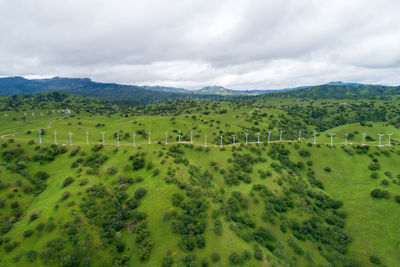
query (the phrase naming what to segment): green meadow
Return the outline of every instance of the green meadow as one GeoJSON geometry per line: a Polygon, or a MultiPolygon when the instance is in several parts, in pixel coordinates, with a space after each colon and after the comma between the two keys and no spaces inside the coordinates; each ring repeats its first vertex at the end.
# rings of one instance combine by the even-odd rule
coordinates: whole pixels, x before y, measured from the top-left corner
{"type": "MultiPolygon", "coordinates": [[[[22,103],[12,108],[2,105],[0,128],[0,266],[377,266],[397,266],[400,261],[400,196],[399,103],[396,99],[391,102],[383,120],[379,119],[382,114],[363,113],[366,105],[357,106],[357,100],[345,100],[351,104],[343,108],[339,105],[343,100],[319,100],[259,99],[255,101],[187,101],[118,108],[113,104],[102,104],[82,97],[68,96],[67,102],[47,101],[39,109],[35,103],[22,103]],[[64,106],[72,110],[70,114],[59,112],[64,106]],[[317,144],[313,144],[313,131],[317,131],[317,144]],[[335,134],[332,147],[329,142],[331,132],[335,134]],[[363,132],[367,134],[365,144],[361,145],[363,132]],[[385,134],[379,147],[378,134],[385,134]],[[388,133],[393,134],[388,146],[388,133]],[[348,146],[343,144],[348,133],[348,146]],[[301,142],[297,140],[301,129],[301,142]],[[282,130],[282,142],[278,141],[282,130]]],[[[384,102],[374,101],[377,110],[384,102]]]]}

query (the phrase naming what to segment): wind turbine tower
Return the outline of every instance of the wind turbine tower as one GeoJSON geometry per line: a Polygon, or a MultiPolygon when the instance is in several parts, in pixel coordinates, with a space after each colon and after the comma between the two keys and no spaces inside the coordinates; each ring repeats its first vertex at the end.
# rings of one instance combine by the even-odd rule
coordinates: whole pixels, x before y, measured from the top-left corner
{"type": "Polygon", "coordinates": [[[223,138],[223,136],[221,136],[220,139],[220,145],[221,149],[223,146],[222,142],[223,138]]]}
{"type": "Polygon", "coordinates": [[[345,143],[343,144],[347,145],[348,133],[346,133],[345,138],[345,143]]]}
{"type": "Polygon", "coordinates": [[[192,138],[193,132],[191,130],[190,135],[190,139],[191,145],[193,143],[193,139],[192,138]]]}
{"type": "Polygon", "coordinates": [[[362,145],[365,145],[365,141],[366,133],[363,133],[362,136],[362,145]]]}
{"type": "Polygon", "coordinates": [[[70,144],[72,147],[72,132],[69,132],[70,140],[70,144]]]}
{"type": "Polygon", "coordinates": [[[134,132],[132,136],[133,138],[133,145],[135,148],[136,144],[136,140],[135,142],[136,135],[134,132]]]}
{"type": "Polygon", "coordinates": [[[278,141],[282,142],[282,129],[280,132],[280,140],[278,141]]]}
{"type": "Polygon", "coordinates": [[[54,134],[54,143],[57,144],[57,134],[55,129],[54,134]]]}
{"type": "Polygon", "coordinates": [[[148,141],[150,145],[151,143],[151,133],[149,129],[148,136],[149,140],[148,141]]]}
{"type": "Polygon", "coordinates": [[[333,136],[336,135],[331,133],[330,135],[331,137],[331,146],[333,146],[333,136]]]}
{"type": "Polygon", "coordinates": [[[299,130],[298,139],[299,143],[301,140],[301,130],[299,130]]]}
{"type": "Polygon", "coordinates": [[[101,132],[102,134],[102,144],[104,147],[105,143],[105,132],[101,132]]]}
{"type": "Polygon", "coordinates": [[[179,130],[178,135],[178,142],[181,143],[181,133],[179,130]]]}
{"type": "Polygon", "coordinates": [[[168,133],[166,130],[165,135],[165,144],[168,144],[168,133]]]}
{"type": "Polygon", "coordinates": [[[207,135],[205,135],[205,147],[207,147],[207,135]]]}
{"type": "Polygon", "coordinates": [[[120,144],[119,143],[119,133],[117,133],[117,146],[118,148],[120,144]]]}
{"type": "Polygon", "coordinates": [[[260,141],[260,132],[258,132],[257,137],[257,142],[259,145],[260,141]]]}
{"type": "Polygon", "coordinates": [[[390,146],[391,145],[390,140],[391,142],[391,137],[393,134],[392,132],[391,134],[387,134],[388,136],[388,145],[390,146]]]}
{"type": "Polygon", "coordinates": [[[270,143],[270,139],[271,131],[268,131],[268,143],[270,143]]]}
{"type": "Polygon", "coordinates": [[[317,133],[315,130],[313,134],[314,140],[314,144],[316,144],[316,137],[318,133],[317,133]]]}
{"type": "Polygon", "coordinates": [[[236,134],[234,134],[232,135],[233,139],[233,144],[235,147],[235,138],[236,134]]]}
{"type": "Polygon", "coordinates": [[[42,142],[41,137],[41,131],[40,129],[38,133],[39,135],[39,144],[43,143],[42,142]]]}
{"type": "Polygon", "coordinates": [[[86,138],[87,136],[86,141],[87,145],[89,145],[89,135],[87,130],[86,134],[86,138]]]}
{"type": "Polygon", "coordinates": [[[248,134],[246,131],[245,136],[246,141],[245,139],[246,142],[246,145],[248,145],[248,134]]]}
{"type": "Polygon", "coordinates": [[[378,134],[379,138],[379,146],[381,146],[381,137],[385,134],[378,134]]]}

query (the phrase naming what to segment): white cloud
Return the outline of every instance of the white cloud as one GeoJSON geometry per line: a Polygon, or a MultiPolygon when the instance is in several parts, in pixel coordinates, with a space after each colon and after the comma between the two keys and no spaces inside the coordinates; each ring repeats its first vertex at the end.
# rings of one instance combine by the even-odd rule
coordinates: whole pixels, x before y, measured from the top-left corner
{"type": "Polygon", "coordinates": [[[370,1],[352,0],[320,1],[316,0],[266,1],[261,0],[215,1],[168,1],[154,0],[140,1],[72,0],[68,1],[54,0],[0,0],[0,76],[19,75],[33,77],[47,76],[90,77],[98,81],[173,86],[193,88],[216,84],[235,89],[258,89],[279,88],[322,83],[336,80],[390,84],[400,84],[400,30],[399,1],[394,0],[370,1]]]}

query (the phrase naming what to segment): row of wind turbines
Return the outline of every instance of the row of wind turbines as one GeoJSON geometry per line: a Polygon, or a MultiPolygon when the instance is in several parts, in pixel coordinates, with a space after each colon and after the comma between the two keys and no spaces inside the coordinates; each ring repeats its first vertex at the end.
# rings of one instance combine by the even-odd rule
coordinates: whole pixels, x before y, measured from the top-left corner
{"type": "MultiPolygon", "coordinates": [[[[69,109],[63,109],[59,110],[55,110],[44,112],[46,113],[40,112],[39,115],[42,119],[45,115],[45,114],[49,115],[53,115],[58,114],[58,115],[62,114],[63,115],[68,116],[71,114],[71,110],[69,109]]],[[[36,112],[31,112],[28,116],[28,114],[25,110],[24,115],[25,121],[30,115],[32,118],[32,120],[34,120],[36,115],[38,115],[34,113],[36,112]]],[[[6,121],[7,121],[9,115],[6,113],[4,113],[5,122],[6,121]]]]}
{"type": "MultiPolygon", "coordinates": [[[[313,133],[313,143],[317,145],[317,136],[318,134],[315,130],[313,133]]],[[[132,135],[132,145],[136,147],[136,135],[134,132],[132,135]]],[[[366,145],[366,133],[362,133],[362,146],[366,145]]],[[[273,142],[277,141],[271,141],[271,131],[268,131],[267,141],[268,143],[273,142]]],[[[105,136],[106,132],[100,132],[102,135],[102,145],[105,145],[105,136]]],[[[330,133],[330,145],[332,146],[334,145],[333,141],[334,133],[330,133]]],[[[232,145],[234,146],[236,143],[236,134],[232,134],[232,145]]],[[[73,133],[69,131],[69,138],[71,147],[73,145],[72,138],[73,133]]],[[[379,138],[379,146],[382,146],[382,137],[385,134],[378,134],[379,138]]],[[[54,131],[54,144],[58,144],[57,139],[57,133],[58,132],[54,131]]],[[[345,138],[344,145],[348,145],[348,138],[349,134],[346,132],[345,138]]],[[[89,145],[89,133],[90,132],[86,131],[86,144],[89,145]]],[[[246,131],[245,136],[245,144],[248,145],[249,143],[248,137],[248,133],[246,131]]],[[[390,133],[392,134],[388,134],[388,143],[387,145],[391,146],[391,136],[394,134],[390,133]]],[[[181,131],[178,131],[178,143],[182,143],[181,138],[181,131]]],[[[42,133],[39,129],[39,143],[42,144],[42,133]]],[[[119,133],[117,133],[117,147],[120,147],[120,142],[119,133]]],[[[151,144],[151,133],[149,130],[148,135],[148,144],[151,144]]],[[[166,130],[165,135],[165,144],[168,144],[168,133],[166,130]]],[[[190,132],[190,144],[193,144],[193,132],[190,132]]],[[[223,148],[223,137],[221,134],[220,139],[220,147],[223,148]]],[[[207,134],[204,137],[204,147],[207,147],[207,134]]],[[[280,131],[279,142],[282,142],[283,131],[280,131]]],[[[301,131],[299,131],[298,136],[298,142],[301,142],[301,131]]],[[[260,132],[257,135],[257,143],[260,144],[260,132]]],[[[292,140],[285,140],[288,141],[294,141],[292,140]]]]}

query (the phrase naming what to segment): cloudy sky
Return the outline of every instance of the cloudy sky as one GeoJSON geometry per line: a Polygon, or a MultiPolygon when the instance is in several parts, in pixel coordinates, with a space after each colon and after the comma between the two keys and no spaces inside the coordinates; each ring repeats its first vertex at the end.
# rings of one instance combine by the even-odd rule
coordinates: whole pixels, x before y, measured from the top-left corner
{"type": "Polygon", "coordinates": [[[400,1],[396,0],[333,0],[245,0],[241,1],[207,0],[196,1],[188,0],[138,0],[0,0],[0,76],[50,77],[54,76],[71,77],[89,77],[96,81],[113,82],[128,84],[173,86],[192,89],[210,85],[219,85],[234,89],[272,89],[325,83],[331,81],[357,82],[396,85],[400,84],[400,1]]]}

